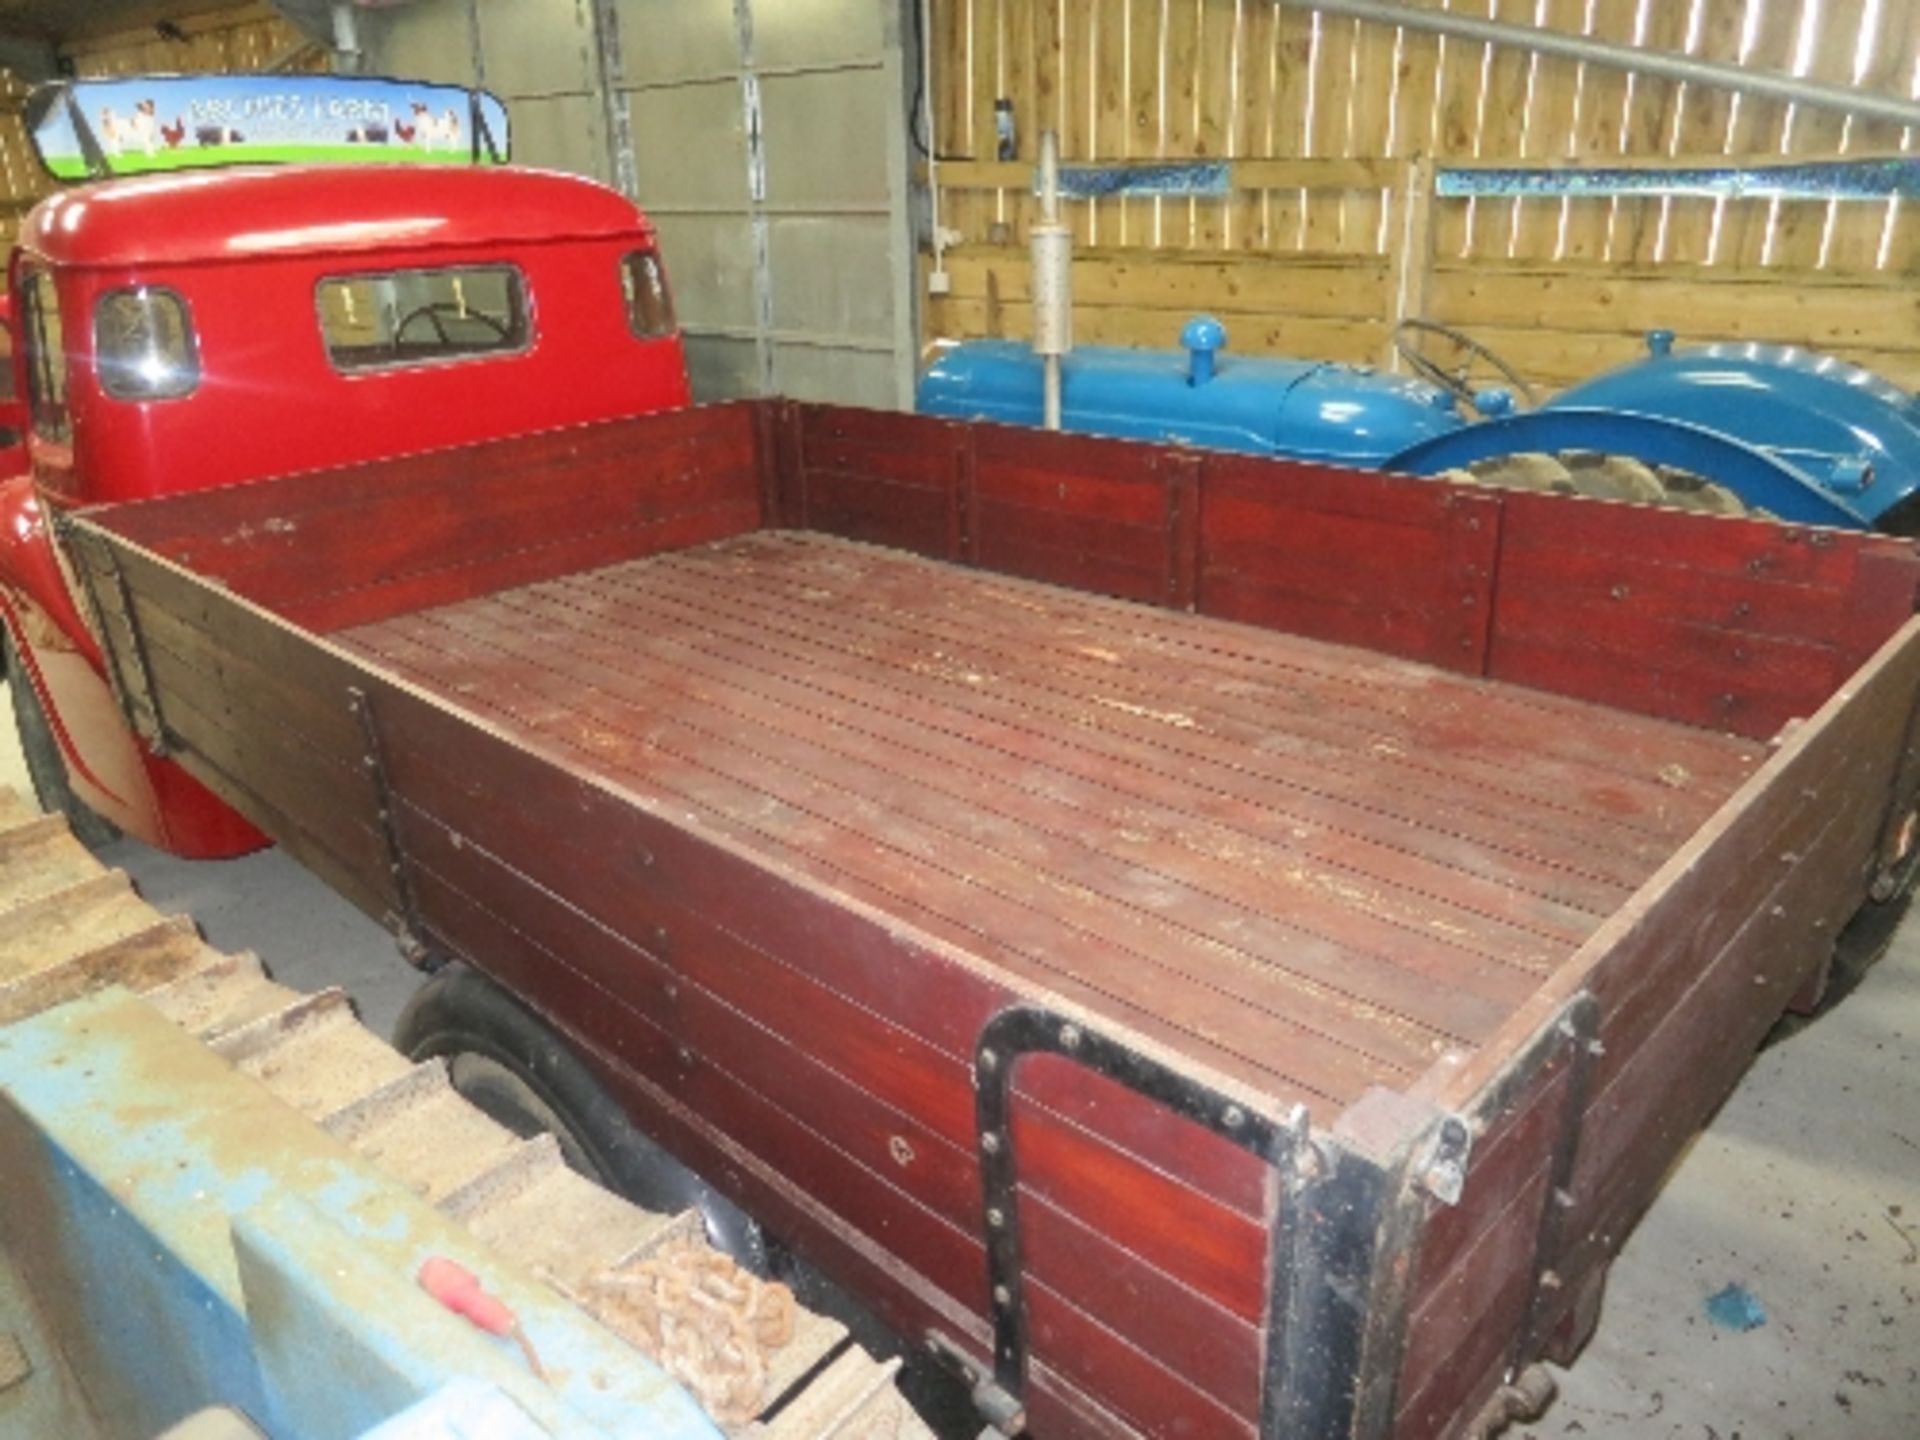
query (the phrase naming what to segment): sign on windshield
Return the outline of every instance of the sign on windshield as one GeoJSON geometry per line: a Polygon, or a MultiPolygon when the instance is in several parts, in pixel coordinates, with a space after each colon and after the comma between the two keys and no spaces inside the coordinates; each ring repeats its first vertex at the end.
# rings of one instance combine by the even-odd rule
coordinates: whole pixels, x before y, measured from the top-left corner
{"type": "Polygon", "coordinates": [[[28,103],[26,120],[42,165],[57,179],[74,180],[235,164],[280,163],[401,163],[477,165],[506,163],[509,153],[508,118],[503,104],[490,93],[454,86],[380,78],[336,76],[221,75],[140,77],[62,81],[36,89],[28,103]]]}

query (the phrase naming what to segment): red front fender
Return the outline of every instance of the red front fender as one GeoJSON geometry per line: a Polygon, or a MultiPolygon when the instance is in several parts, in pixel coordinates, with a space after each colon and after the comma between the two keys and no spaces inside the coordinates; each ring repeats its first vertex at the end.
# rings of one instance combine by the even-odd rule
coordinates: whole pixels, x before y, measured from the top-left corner
{"type": "MultiPolygon", "coordinates": [[[[20,474],[0,483],[0,600],[5,602],[10,623],[17,621],[16,607],[23,604],[37,608],[65,639],[67,646],[85,659],[98,672],[104,667],[101,651],[74,602],[54,549],[40,500],[30,475],[20,474]]],[[[16,640],[21,635],[17,622],[12,625],[16,640]]]]}
{"type": "Polygon", "coordinates": [[[13,681],[34,686],[65,760],[74,791],[81,800],[128,834],[186,858],[216,858],[246,853],[267,843],[264,835],[173,762],[151,755],[125,724],[106,678],[101,650],[76,605],[49,532],[41,501],[28,475],[0,482],[0,608],[20,671],[13,681]]]}

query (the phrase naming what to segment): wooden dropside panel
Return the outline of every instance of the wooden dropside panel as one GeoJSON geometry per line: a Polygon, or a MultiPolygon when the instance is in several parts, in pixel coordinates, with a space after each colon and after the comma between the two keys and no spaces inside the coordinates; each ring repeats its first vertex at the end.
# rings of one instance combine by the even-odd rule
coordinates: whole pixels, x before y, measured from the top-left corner
{"type": "Polygon", "coordinates": [[[398,892],[379,831],[376,779],[364,763],[368,741],[347,703],[352,670],[327,653],[197,581],[109,538],[89,533],[73,548],[76,562],[90,571],[95,592],[103,598],[116,593],[112,566],[125,573],[132,615],[102,611],[104,637],[115,666],[130,674],[143,671],[169,755],[362,910],[384,920],[397,912],[398,892]],[[208,622],[216,610],[223,618],[219,627],[208,622]]]}
{"type": "Polygon", "coordinates": [[[1574,1124],[1590,1055],[1584,1052],[1585,1039],[1564,1016],[1557,1020],[1471,1116],[1476,1137],[1462,1194],[1454,1206],[1428,1201],[1415,1255],[1415,1276],[1407,1303],[1407,1345],[1398,1382],[1396,1440],[1441,1440],[1456,1433],[1503,1380],[1529,1332],[1544,1241],[1558,1220],[1554,1192],[1563,1139],[1574,1124]]]}
{"type": "Polygon", "coordinates": [[[842,407],[807,405],[785,408],[798,452],[798,467],[782,488],[781,523],[793,528],[809,528],[935,558],[962,559],[964,548],[965,471],[971,446],[969,428],[928,418],[842,407]]]}
{"type": "Polygon", "coordinates": [[[743,402],[549,432],[117,507],[102,519],[110,529],[310,629],[324,632],[511,586],[752,530],[761,524],[764,492],[760,406],[743,402]]]}
{"type": "Polygon", "coordinates": [[[1491,493],[1415,479],[1242,457],[1212,456],[1206,462],[1202,494],[1198,608],[1204,614],[1478,674],[1483,667],[1500,536],[1502,499],[1491,493]]]}
{"type": "MultiPolygon", "coordinates": [[[[1535,1306],[1534,1337],[1557,1351],[1582,1338],[1570,1330],[1577,1301],[1650,1203],[1673,1159],[1738,1081],[1761,1040],[1803,982],[1824,964],[1839,928],[1865,898],[1920,690],[1920,621],[1909,621],[1837,699],[1787,741],[1782,750],[1561,973],[1495,1043],[1434,1090],[1447,1108],[1470,1105],[1497,1077],[1526,1032],[1584,990],[1594,1001],[1599,1044],[1586,1077],[1556,1247],[1540,1258],[1558,1283],[1538,1296],[1513,1296],[1535,1306]]],[[[1423,1424],[1441,1425],[1449,1419],[1442,1406],[1418,1411],[1423,1424]]],[[[1534,1175],[1546,1173],[1545,1135],[1535,1145],[1534,1175]]]]}
{"type": "Polygon", "coordinates": [[[750,531],[773,520],[1072,588],[1375,651],[1759,738],[1812,711],[1912,608],[1920,565],[1905,542],[1553,496],[1514,494],[1278,460],[826,406],[743,402],[648,416],[117,507],[98,522],[314,630],[330,631],[750,531]]]}
{"type": "Polygon", "coordinates": [[[1304,637],[1346,643],[1477,674],[1483,661],[1501,501],[1489,492],[1370,472],[1078,435],[802,405],[795,423],[805,439],[796,501],[781,510],[785,523],[1115,598],[1210,614],[1304,637]]]}
{"type": "Polygon", "coordinates": [[[1200,457],[1188,451],[1094,437],[804,404],[792,411],[801,457],[797,475],[785,478],[780,516],[787,525],[1147,603],[1191,605],[1182,594],[1174,546],[1193,541],[1179,522],[1183,482],[1189,514],[1200,457]]]}
{"type": "MultiPolygon", "coordinates": [[[[1193,1198],[1179,1173],[1141,1166],[1080,1124],[1066,1123],[1032,1099],[1030,1078],[1057,1083],[1068,1073],[1078,1073],[1100,1096],[1102,1110],[1150,1116],[1180,1143],[1211,1150],[1222,1143],[1207,1131],[1134,1093],[1057,1057],[1037,1056],[1021,1061],[1016,1072],[1011,1127],[1025,1292],[1033,1357],[1112,1406],[1148,1434],[1251,1436],[1260,1414],[1273,1226],[1270,1214],[1246,1215],[1216,1200],[1193,1198]]],[[[1262,1166],[1263,1188],[1272,1204],[1275,1176],[1262,1166]]]]}
{"type": "Polygon", "coordinates": [[[1671,1159],[1732,1089],[1766,1033],[1805,981],[1827,963],[1838,931],[1866,897],[1895,770],[1920,688],[1920,636],[1910,624],[1899,649],[1819,738],[1754,795],[1737,838],[1731,833],[1663,894],[1593,975],[1592,990],[1602,1004],[1602,1055],[1597,1062],[1570,1189],[1576,1203],[1567,1220],[1566,1249],[1553,1266],[1576,1292],[1580,1280],[1615,1251],[1652,1198],[1671,1159]]]}
{"type": "Polygon", "coordinates": [[[1752,801],[1748,822],[1727,836],[1662,901],[1637,950],[1603,960],[1592,976],[1599,1045],[1583,1062],[1571,1035],[1566,1058],[1547,1067],[1482,1137],[1460,1208],[1434,1211],[1425,1230],[1401,1391],[1400,1432],[1409,1437],[1448,1436],[1473,1416],[1512,1366],[1540,1358],[1595,1273],[1618,1251],[1675,1157],[1733,1086],[1790,997],[1823,963],[1838,930],[1862,899],[1874,868],[1896,767],[1920,685],[1920,658],[1906,657],[1902,677],[1875,676],[1856,703],[1752,801]],[[1578,1148],[1564,1158],[1558,1147],[1575,1140],[1578,1148]]]}
{"type": "Polygon", "coordinates": [[[1190,494],[1199,458],[1173,449],[1084,436],[980,425],[973,427],[974,461],[970,559],[984,569],[1156,605],[1177,604],[1179,562],[1173,550],[1183,531],[1175,523],[1183,489],[1190,494]]]}
{"type": "Polygon", "coordinates": [[[798,457],[782,478],[782,522],[1111,597],[1206,614],[1755,738],[1770,738],[1787,720],[1809,716],[1914,608],[1920,565],[1906,541],[1567,497],[1516,493],[1318,465],[1076,435],[806,405],[788,408],[798,457]]]}
{"type": "MultiPolygon", "coordinates": [[[[1822,965],[1837,931],[1865,895],[1920,685],[1920,642],[1910,624],[1851,703],[1729,806],[1734,817],[1709,850],[1696,840],[1693,861],[1655,899],[1636,901],[1637,927],[1588,975],[1600,1044],[1583,1060],[1572,1046],[1517,1093],[1481,1134],[1461,1206],[1431,1211],[1424,1233],[1399,1398],[1401,1434],[1447,1436],[1472,1417],[1509,1368],[1584,1337],[1565,1333],[1574,1306],[1646,1207],[1671,1161],[1732,1087],[1795,989],[1822,965]]],[[[1694,594],[1712,592],[1714,573],[1671,579],[1694,594]]],[[[1483,1083],[1497,1084],[1490,1059],[1478,1071],[1483,1083]]]]}
{"type": "Polygon", "coordinates": [[[1645,509],[1517,493],[1507,496],[1488,667],[1491,677],[1757,738],[1771,738],[1788,720],[1810,716],[1913,611],[1920,569],[1909,541],[1760,522],[1691,516],[1663,517],[1655,524],[1645,509]]]}
{"type": "MultiPolygon", "coordinates": [[[[374,913],[472,961],[574,1033],[631,1088],[665,1095],[773,1175],[805,1178],[798,1191],[828,1222],[828,1263],[883,1256],[919,1313],[910,1331],[986,1311],[983,1229],[968,1056],[984,1020],[1016,996],[979,972],[940,956],[882,920],[684,831],[171,569],[131,554],[126,561],[161,705],[191,767],[374,913]],[[349,702],[364,693],[377,731],[401,865],[390,874],[365,734],[349,702]]],[[[1093,1388],[1144,1429],[1247,1433],[1257,1410],[1268,1230],[1261,1167],[1235,1148],[1074,1067],[1035,1066],[1020,1088],[1023,1205],[1034,1240],[1037,1354],[1054,1373],[1093,1388]]],[[[752,1188],[726,1172],[712,1178],[735,1194],[752,1188]]]]}
{"type": "MultiPolygon", "coordinates": [[[[794,883],[756,874],[522,750],[408,698],[383,700],[393,778],[402,796],[402,843],[426,931],[503,980],[784,1173],[803,1176],[812,1197],[973,1313],[984,1308],[983,1225],[966,1054],[984,1017],[1014,997],[964,969],[941,963],[794,883]],[[603,997],[593,1006],[554,1003],[542,976],[568,970],[603,997]],[[511,818],[498,814],[502,790],[517,797],[511,818]]],[[[1039,1247],[1031,1266],[1035,1283],[1069,1298],[1049,1360],[1066,1375],[1161,1373],[1167,1383],[1141,1392],[1202,1409],[1214,1403],[1179,1379],[1196,1359],[1222,1387],[1217,1404],[1256,1404],[1259,1306],[1267,1234],[1229,1147],[1191,1126],[1171,1126],[1125,1092],[1109,1093],[1085,1073],[1040,1071],[1032,1088],[1051,1103],[1023,1112],[1020,1138],[1039,1247]],[[1111,1313],[1083,1300],[1096,1276],[1115,1288],[1111,1313]],[[1238,1198],[1213,1198],[1193,1185],[1208,1182],[1238,1198]]]]}

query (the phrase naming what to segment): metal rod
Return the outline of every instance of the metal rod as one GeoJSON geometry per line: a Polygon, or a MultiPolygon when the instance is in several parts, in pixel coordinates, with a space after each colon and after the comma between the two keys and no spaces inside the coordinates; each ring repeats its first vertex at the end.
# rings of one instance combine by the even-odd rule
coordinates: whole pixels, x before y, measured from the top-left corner
{"type": "Polygon", "coordinates": [[[632,136],[629,104],[620,87],[625,76],[616,0],[594,0],[593,19],[597,41],[595,77],[602,117],[607,127],[607,139],[616,188],[631,199],[638,199],[637,163],[632,136]]]}
{"type": "Polygon", "coordinates": [[[1056,133],[1050,129],[1042,133],[1039,164],[1039,184],[1043,223],[1053,224],[1058,222],[1059,176],[1056,133]]]}
{"type": "MultiPolygon", "coordinates": [[[[926,136],[927,170],[934,274],[944,277],[945,237],[941,225],[937,122],[932,90],[933,58],[931,0],[913,0],[919,6],[920,68],[919,90],[921,101],[920,119],[926,136]]],[[[944,293],[945,283],[943,279],[936,293],[944,293]]]]}
{"type": "Polygon", "coordinates": [[[1047,129],[1040,139],[1039,178],[1041,221],[1030,230],[1034,252],[1034,322],[1035,348],[1041,350],[1043,361],[1043,427],[1058,431],[1062,424],[1062,351],[1069,342],[1071,303],[1066,269],[1070,262],[1060,253],[1071,244],[1071,232],[1059,219],[1059,174],[1057,134],[1047,129]]]}
{"type": "Polygon", "coordinates": [[[1920,128],[1920,103],[1757,69],[1701,60],[1665,52],[1644,50],[1559,31],[1475,18],[1454,12],[1411,9],[1390,0],[1275,0],[1276,4],[1495,45],[1502,45],[1658,78],[1740,92],[1752,96],[1920,128]]]}

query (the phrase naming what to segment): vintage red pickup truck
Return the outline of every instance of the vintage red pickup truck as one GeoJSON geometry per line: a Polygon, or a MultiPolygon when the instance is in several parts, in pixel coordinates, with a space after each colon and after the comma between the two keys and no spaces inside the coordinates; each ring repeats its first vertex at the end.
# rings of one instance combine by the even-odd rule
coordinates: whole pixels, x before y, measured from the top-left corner
{"type": "Polygon", "coordinates": [[[574,182],[506,172],[445,176],[427,204],[376,174],[229,174],[195,220],[166,181],[67,194],[36,213],[17,267],[37,490],[9,528],[8,621],[68,738],[115,735],[65,752],[82,798],[147,837],[206,854],[270,835],[436,969],[402,1030],[415,1052],[479,1056],[477,1074],[604,1171],[642,1134],[968,1384],[986,1422],[1047,1437],[1410,1437],[1476,1434],[1526,1401],[1528,1366],[1575,1352],[1594,1321],[1609,1258],[1779,1013],[1817,988],[1839,926],[1904,875],[1914,831],[1920,563],[1906,541],[771,399],[688,409],[647,228],[624,201],[574,182]],[[101,315],[168,304],[192,382],[115,394],[101,315]],[[261,279],[243,304],[202,283],[216,263],[261,279]],[[415,250],[399,221],[417,210],[440,227],[415,250]]]}

